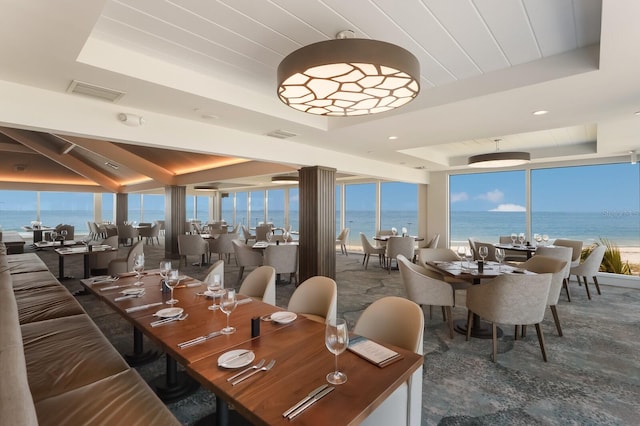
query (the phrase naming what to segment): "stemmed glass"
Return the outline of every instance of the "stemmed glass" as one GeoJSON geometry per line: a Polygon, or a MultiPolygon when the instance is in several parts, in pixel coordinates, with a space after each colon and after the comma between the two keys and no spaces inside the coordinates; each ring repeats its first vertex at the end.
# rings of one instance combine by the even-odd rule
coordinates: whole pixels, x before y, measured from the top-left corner
{"type": "Polygon", "coordinates": [[[485,259],[488,255],[488,247],[484,246],[482,246],[478,248],[478,253],[481,258],[482,258],[482,262],[484,263],[485,259]]]}
{"type": "Polygon", "coordinates": [[[266,239],[268,243],[270,243],[272,239],[273,235],[273,231],[270,231],[266,233],[266,239]]]}
{"type": "Polygon", "coordinates": [[[518,236],[518,241],[519,241],[521,246],[524,246],[525,239],[525,235],[524,233],[520,233],[518,236]]]}
{"type": "Polygon", "coordinates": [[[347,375],[339,371],[338,366],[338,355],[348,348],[349,338],[346,321],[343,319],[331,319],[326,322],[325,337],[325,344],[329,351],[335,355],[335,370],[326,376],[328,382],[335,385],[345,383],[347,380],[347,375]]]}
{"type": "Polygon", "coordinates": [[[165,282],[167,286],[171,291],[171,296],[169,300],[164,303],[168,304],[173,305],[177,303],[180,300],[174,299],[174,288],[179,284],[180,280],[179,269],[171,269],[165,282]]]}
{"type": "Polygon", "coordinates": [[[512,245],[515,245],[515,243],[518,237],[516,233],[512,233],[511,235],[512,245]]]}
{"type": "Polygon", "coordinates": [[[215,302],[217,297],[223,295],[224,290],[221,283],[220,275],[216,273],[213,277],[213,280],[207,283],[207,288],[211,293],[212,298],[214,303],[207,308],[210,310],[216,310],[220,307],[215,302]]]}
{"type": "Polygon", "coordinates": [[[133,285],[139,286],[145,284],[141,281],[142,277],[142,273],[144,270],[145,262],[144,255],[140,254],[135,257],[133,268],[133,269],[136,274],[137,281],[133,285]]]}
{"type": "Polygon", "coordinates": [[[232,334],[237,330],[229,325],[229,319],[230,315],[236,307],[237,305],[236,293],[234,289],[228,289],[223,294],[221,298],[220,305],[220,310],[227,315],[227,326],[221,330],[221,333],[226,334],[232,334]]]}
{"type": "Polygon", "coordinates": [[[58,235],[57,231],[51,231],[51,233],[50,233],[53,244],[55,247],[55,245],[58,235]]]}
{"type": "Polygon", "coordinates": [[[61,246],[62,244],[63,246],[66,239],[66,235],[67,237],[68,231],[64,229],[60,231],[61,239],[61,246]]]}
{"type": "Polygon", "coordinates": [[[167,260],[162,260],[159,265],[160,275],[162,279],[166,282],[168,278],[168,275],[172,268],[172,264],[171,261],[167,260]]]}
{"type": "Polygon", "coordinates": [[[466,248],[463,246],[459,246],[457,249],[457,253],[460,258],[460,267],[462,270],[463,266],[463,262],[462,259],[465,258],[466,254],[466,248]]]}
{"type": "Polygon", "coordinates": [[[545,245],[548,243],[549,237],[547,234],[544,234],[542,235],[543,245],[547,246],[545,245]]]}
{"type": "Polygon", "coordinates": [[[473,259],[473,249],[469,248],[466,248],[465,251],[465,255],[464,255],[467,262],[467,267],[469,270],[471,266],[471,262],[473,259]]]}
{"type": "Polygon", "coordinates": [[[392,227],[391,230],[393,236],[396,236],[397,234],[397,229],[394,227],[392,227]]]}
{"type": "Polygon", "coordinates": [[[499,272],[501,272],[501,265],[505,258],[505,253],[504,249],[500,248],[496,248],[495,255],[496,259],[499,263],[499,272]]]}
{"type": "Polygon", "coordinates": [[[542,241],[542,236],[540,234],[536,233],[535,235],[534,233],[534,240],[536,241],[536,245],[540,245],[542,241]]]}

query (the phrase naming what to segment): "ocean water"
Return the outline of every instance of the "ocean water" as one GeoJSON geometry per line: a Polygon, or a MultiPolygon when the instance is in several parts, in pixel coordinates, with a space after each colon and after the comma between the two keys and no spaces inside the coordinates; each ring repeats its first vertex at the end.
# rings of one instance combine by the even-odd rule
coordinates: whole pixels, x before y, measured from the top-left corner
{"type": "MultiPolygon", "coordinates": [[[[606,238],[620,247],[640,247],[640,213],[634,212],[570,213],[554,212],[541,212],[532,214],[532,233],[548,234],[550,239],[561,238],[577,239],[588,242],[606,238]]],[[[450,220],[452,245],[459,241],[464,243],[471,236],[483,241],[497,242],[500,235],[525,232],[525,212],[451,212],[450,220]]],[[[45,225],[54,226],[60,223],[67,223],[75,226],[77,233],[87,233],[87,221],[93,220],[93,212],[84,210],[41,210],[41,220],[45,225]]],[[[350,228],[350,244],[360,245],[359,233],[362,232],[370,238],[376,233],[374,211],[348,211],[345,216],[346,226],[350,228]]],[[[417,234],[417,211],[382,211],[381,226],[384,230],[395,226],[399,232],[405,226],[410,234],[417,234]]],[[[32,220],[36,220],[36,211],[22,211],[0,210],[0,226],[5,230],[22,231],[22,226],[29,225],[32,220]]],[[[164,217],[163,210],[146,210],[142,216],[139,211],[131,211],[129,215],[130,220],[151,222],[164,217]]],[[[268,219],[278,226],[284,225],[284,211],[270,211],[268,219]]],[[[290,222],[294,231],[300,227],[297,212],[291,212],[290,222]]],[[[237,221],[246,224],[246,211],[243,216],[237,215],[237,221]]],[[[230,222],[232,217],[231,212],[223,212],[223,218],[230,222]]],[[[336,214],[336,233],[339,232],[339,214],[336,214]]],[[[208,213],[198,211],[198,217],[206,218],[208,213]]],[[[250,226],[254,226],[254,217],[250,226]]]]}

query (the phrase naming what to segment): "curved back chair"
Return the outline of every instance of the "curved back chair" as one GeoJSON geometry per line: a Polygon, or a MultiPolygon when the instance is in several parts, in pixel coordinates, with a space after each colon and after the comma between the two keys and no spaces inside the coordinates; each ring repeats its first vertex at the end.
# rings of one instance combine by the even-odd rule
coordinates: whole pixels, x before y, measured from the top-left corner
{"type": "Polygon", "coordinates": [[[186,266],[188,256],[198,256],[199,262],[199,266],[202,266],[203,259],[205,260],[209,253],[209,247],[206,241],[198,234],[182,234],[178,236],[178,250],[180,257],[180,265],[183,258],[186,266]]]}
{"type": "Polygon", "coordinates": [[[256,241],[266,241],[267,239],[267,233],[272,232],[272,226],[267,224],[263,224],[256,227],[256,241]]]}
{"type": "Polygon", "coordinates": [[[391,270],[392,262],[400,254],[408,258],[412,258],[415,250],[415,241],[414,237],[408,236],[404,237],[392,236],[387,241],[385,256],[386,265],[389,275],[391,270]]]}
{"type": "Polygon", "coordinates": [[[146,243],[149,244],[150,242],[152,245],[155,238],[159,245],[159,228],[156,222],[148,226],[142,227],[138,230],[139,237],[144,238],[146,243]]]}
{"type": "Polygon", "coordinates": [[[117,226],[118,230],[118,234],[119,240],[122,244],[126,245],[130,244],[132,245],[138,238],[139,234],[138,230],[129,224],[120,224],[117,226]]]}
{"type": "Polygon", "coordinates": [[[409,299],[418,305],[439,306],[443,307],[443,315],[448,323],[450,337],[452,340],[454,336],[452,312],[451,309],[454,305],[454,291],[451,285],[430,275],[428,270],[411,262],[404,255],[398,255],[397,259],[402,280],[409,299]]]}
{"type": "Polygon", "coordinates": [[[569,279],[572,260],[573,251],[571,247],[555,246],[539,246],[536,250],[536,256],[544,256],[564,260],[566,264],[563,270],[563,287],[565,290],[568,301],[570,302],[571,300],[568,284],[569,279]]]}
{"type": "Polygon", "coordinates": [[[277,275],[284,274],[289,274],[289,283],[293,282],[297,285],[298,255],[298,246],[294,244],[282,244],[280,245],[270,245],[264,250],[263,259],[263,264],[265,265],[272,266],[275,270],[277,275]]]}
{"type": "Polygon", "coordinates": [[[482,242],[476,240],[474,243],[475,249],[473,254],[474,256],[474,260],[480,260],[481,256],[479,255],[479,251],[480,247],[487,247],[487,251],[488,253],[486,257],[485,256],[485,261],[496,261],[495,254],[495,247],[492,243],[488,243],[482,242]]]}
{"type": "Polygon", "coordinates": [[[427,244],[425,247],[426,248],[433,248],[431,249],[437,248],[439,241],[440,238],[440,234],[438,233],[437,232],[427,244]]]}
{"type": "MultiPolygon", "coordinates": [[[[515,250],[505,249],[505,261],[518,262],[523,262],[527,260],[527,256],[525,252],[515,250]]],[[[510,235],[499,236],[499,244],[512,244],[513,242],[510,235]]]]}
{"type": "Polygon", "coordinates": [[[469,237],[468,239],[468,243],[470,248],[472,251],[472,253],[474,260],[478,260],[476,259],[477,253],[477,245],[476,245],[478,241],[475,237],[469,237]]]}
{"type": "Polygon", "coordinates": [[[137,242],[133,243],[127,254],[127,256],[123,258],[117,258],[110,261],[108,265],[108,275],[114,275],[133,271],[133,266],[136,256],[140,254],[144,255],[143,244],[142,240],[137,242]]]}
{"type": "Polygon", "coordinates": [[[242,279],[245,267],[263,266],[263,257],[260,250],[255,249],[239,240],[235,239],[232,242],[237,264],[239,268],[239,273],[237,283],[239,285],[242,279]]]}
{"type": "MultiPolygon", "coordinates": [[[[382,298],[374,302],[364,310],[358,320],[354,329],[354,333],[387,344],[394,345],[419,354],[423,353],[424,316],[422,310],[416,303],[403,298],[391,296],[382,298]]],[[[364,420],[362,425],[402,425],[406,426],[420,424],[422,401],[422,365],[379,406],[374,410],[373,414],[364,420]]]]}
{"type": "Polygon", "coordinates": [[[526,325],[535,324],[543,359],[546,363],[547,359],[542,331],[540,324],[543,320],[552,278],[551,274],[503,274],[486,283],[471,286],[467,290],[467,302],[468,313],[467,336],[468,341],[472,327],[473,312],[492,323],[492,341],[493,345],[492,362],[496,362],[497,350],[497,324],[526,325]]]}
{"type": "Polygon", "coordinates": [[[384,246],[372,245],[369,241],[365,234],[361,232],[360,234],[360,238],[363,249],[364,255],[363,259],[363,263],[366,271],[369,259],[372,254],[377,255],[379,260],[379,264],[382,266],[386,249],[384,246]]]}
{"type": "Polygon", "coordinates": [[[270,266],[259,266],[248,274],[244,280],[237,294],[245,295],[272,305],[276,306],[276,286],[275,282],[276,278],[276,269],[270,266]]]}
{"type": "Polygon", "coordinates": [[[203,282],[208,283],[214,283],[214,275],[219,275],[222,287],[224,287],[224,260],[219,259],[211,265],[207,271],[203,282]]]}
{"type": "Polygon", "coordinates": [[[583,280],[589,301],[591,299],[587,278],[591,277],[593,280],[599,295],[601,294],[599,284],[596,275],[599,269],[606,251],[606,246],[602,245],[599,245],[594,248],[585,260],[577,266],[571,267],[570,274],[576,275],[579,284],[581,281],[581,276],[583,280]]]}
{"type": "Polygon", "coordinates": [[[566,239],[556,239],[553,244],[555,246],[569,247],[572,248],[572,258],[571,267],[579,266],[580,262],[581,256],[582,251],[583,243],[582,241],[566,239]]]}
{"type": "MultiPolygon", "coordinates": [[[[117,258],[119,252],[115,251],[105,251],[103,252],[97,252],[92,254],[88,256],[89,266],[91,271],[107,270],[111,261],[117,258]]],[[[117,249],[118,247],[118,237],[119,236],[115,235],[102,240],[101,244],[108,245],[117,249]]]]}
{"type": "Polygon", "coordinates": [[[208,238],[208,251],[210,254],[217,253],[219,259],[226,259],[227,262],[230,262],[231,254],[235,252],[234,246],[232,242],[233,240],[237,240],[238,235],[233,233],[224,233],[215,238],[208,238]]]}
{"type": "Polygon", "coordinates": [[[58,232],[58,235],[61,235],[61,231],[67,231],[67,233],[65,237],[65,240],[74,240],[75,236],[75,226],[67,224],[61,224],[56,227],[56,231],[58,232]]]}
{"type": "Polygon", "coordinates": [[[249,230],[246,226],[247,225],[241,225],[240,229],[241,231],[241,238],[244,239],[245,245],[250,240],[256,240],[256,236],[251,234],[249,230]]]}
{"type": "Polygon", "coordinates": [[[344,254],[348,256],[347,246],[350,230],[350,228],[343,228],[339,234],[336,239],[336,244],[340,244],[341,253],[344,254]]]}
{"type": "MultiPolygon", "coordinates": [[[[569,263],[569,259],[566,260],[557,258],[544,256],[540,254],[537,254],[530,259],[520,265],[520,267],[539,274],[546,273],[550,273],[552,276],[550,289],[547,301],[547,305],[550,307],[559,336],[563,335],[557,311],[557,305],[560,293],[562,289],[564,280],[564,274],[566,267],[569,263]]],[[[561,247],[566,250],[568,255],[569,249],[565,247],[561,247]]],[[[523,326],[523,336],[525,332],[525,326],[523,326]]]]}
{"type": "Polygon", "coordinates": [[[319,276],[315,276],[309,278],[300,284],[295,290],[291,297],[287,308],[289,311],[305,315],[309,319],[319,322],[324,323],[329,319],[335,319],[337,316],[337,286],[335,281],[329,277],[319,276]]]}

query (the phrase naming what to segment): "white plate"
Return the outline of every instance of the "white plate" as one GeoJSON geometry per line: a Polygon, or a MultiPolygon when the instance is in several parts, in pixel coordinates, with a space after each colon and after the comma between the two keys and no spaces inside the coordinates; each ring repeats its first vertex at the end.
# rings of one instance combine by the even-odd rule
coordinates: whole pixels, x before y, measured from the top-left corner
{"type": "Polygon", "coordinates": [[[270,317],[272,321],[278,323],[282,324],[286,324],[291,322],[295,320],[297,317],[296,313],[284,311],[283,311],[272,313],[270,317]]]}
{"type": "Polygon", "coordinates": [[[122,294],[129,295],[135,295],[146,292],[144,288],[128,288],[130,289],[125,289],[121,291],[122,294]]]}
{"type": "Polygon", "coordinates": [[[154,315],[158,317],[165,318],[170,318],[178,316],[182,314],[184,310],[182,309],[184,308],[174,307],[170,307],[172,308],[167,308],[157,311],[154,315]]]}
{"type": "Polygon", "coordinates": [[[248,353],[246,349],[239,349],[227,352],[221,355],[218,359],[218,365],[224,368],[234,369],[243,367],[250,364],[255,359],[255,355],[251,350],[248,353]],[[241,355],[246,352],[246,355],[241,355]]]}

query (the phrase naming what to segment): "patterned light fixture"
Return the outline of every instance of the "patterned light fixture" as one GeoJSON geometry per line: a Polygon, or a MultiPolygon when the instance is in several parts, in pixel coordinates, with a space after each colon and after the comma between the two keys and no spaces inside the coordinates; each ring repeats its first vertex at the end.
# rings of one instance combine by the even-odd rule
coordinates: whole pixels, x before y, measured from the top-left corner
{"type": "Polygon", "coordinates": [[[482,168],[489,168],[508,167],[526,164],[526,163],[530,162],[530,153],[526,152],[505,152],[499,151],[499,143],[502,139],[495,139],[496,147],[496,151],[492,153],[476,155],[468,158],[468,163],[469,167],[482,168]]]}
{"type": "Polygon", "coordinates": [[[419,82],[420,68],[417,58],[407,50],[392,44],[380,41],[354,38],[353,30],[339,32],[336,39],[315,43],[297,50],[287,56],[279,65],[277,75],[278,95],[282,102],[293,108],[311,114],[331,116],[351,116],[373,114],[392,110],[406,104],[416,97],[419,92],[419,82]]]}

